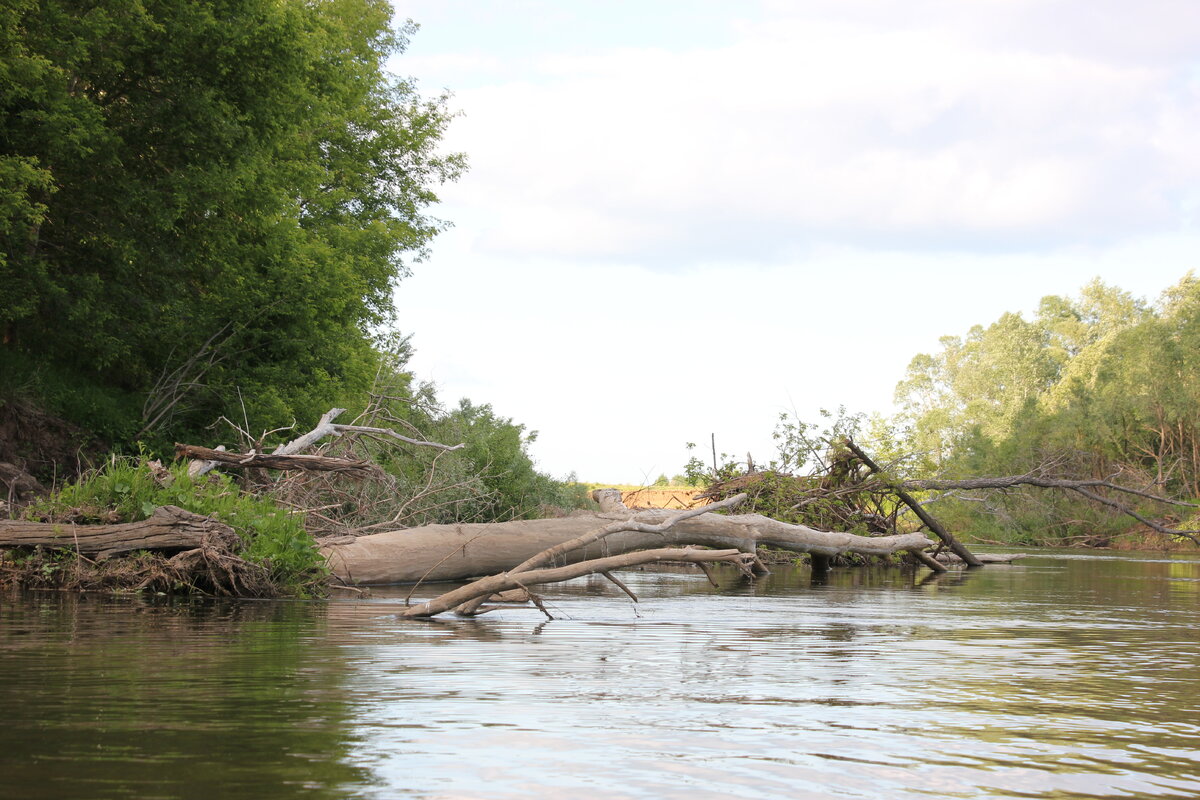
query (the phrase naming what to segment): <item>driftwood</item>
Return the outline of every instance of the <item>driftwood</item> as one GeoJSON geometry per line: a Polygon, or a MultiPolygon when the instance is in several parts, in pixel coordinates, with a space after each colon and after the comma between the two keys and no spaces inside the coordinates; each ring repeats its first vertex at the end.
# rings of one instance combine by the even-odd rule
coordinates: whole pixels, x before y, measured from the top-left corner
{"type": "MultiPolygon", "coordinates": [[[[513,521],[504,523],[432,525],[359,537],[348,543],[325,546],[322,550],[335,577],[352,584],[387,584],[456,580],[510,570],[549,549],[619,522],[653,527],[690,512],[651,510],[634,513],[617,509],[610,503],[602,503],[602,513],[551,519],[513,521]]],[[[832,556],[847,553],[881,556],[926,549],[933,543],[921,533],[876,537],[819,531],[804,526],[787,524],[757,514],[729,515],[702,513],[681,519],[662,532],[647,532],[626,528],[558,557],[557,563],[573,563],[636,551],[675,546],[702,546],[754,554],[760,544],[794,552],[832,556]]]]}
{"type": "MultiPolygon", "coordinates": [[[[767,571],[754,553],[764,534],[774,543],[786,541],[795,549],[803,543],[807,552],[825,555],[869,546],[879,548],[882,538],[898,539],[903,537],[866,538],[837,533],[838,543],[828,538],[807,539],[807,534],[823,534],[754,515],[730,517],[712,513],[739,505],[747,496],[743,493],[703,508],[663,514],[631,513],[621,502],[618,490],[602,490],[597,496],[603,510],[620,518],[569,539],[555,543],[514,566],[510,566],[423,603],[408,607],[400,615],[405,618],[424,618],[453,610],[461,616],[472,616],[496,609],[482,605],[496,593],[523,588],[532,602],[549,615],[539,598],[530,591],[530,586],[567,580],[589,574],[602,574],[637,602],[635,595],[609,571],[642,564],[665,561],[697,563],[708,573],[707,565],[716,562],[732,563],[750,578],[767,571]],[[585,556],[589,549],[613,546],[616,537],[649,536],[661,539],[678,536],[695,541],[707,535],[728,535],[731,524],[744,541],[731,541],[721,549],[631,547],[625,552],[597,557],[585,556]]],[[[890,542],[889,546],[925,556],[922,560],[938,572],[946,569],[923,552],[932,542],[918,534],[907,534],[905,542],[890,542]]]]}
{"type": "Polygon", "coordinates": [[[234,549],[239,540],[232,528],[209,517],[193,513],[174,506],[161,506],[147,519],[139,522],[104,525],[79,525],[71,523],[41,523],[16,520],[0,520],[0,547],[29,547],[40,546],[66,549],[91,557],[102,558],[118,554],[141,550],[173,552],[219,545],[225,549],[234,549]]]}
{"type": "Polygon", "coordinates": [[[263,468],[283,470],[327,471],[366,474],[379,469],[369,462],[355,459],[339,458],[316,455],[288,455],[257,453],[237,453],[191,445],[176,443],[175,447],[176,457],[193,459],[242,469],[263,468]]]}
{"type": "MultiPolygon", "coordinates": [[[[616,521],[590,532],[548,548],[503,573],[505,577],[517,574],[521,580],[531,571],[561,561],[572,552],[585,548],[617,533],[630,532],[659,535],[665,534],[677,524],[692,518],[735,507],[743,502],[747,496],[740,494],[718,503],[674,514],[658,523],[648,523],[638,520],[624,504],[618,490],[598,490],[594,495],[604,510],[611,512],[624,512],[626,519],[616,521]]],[[[672,560],[665,553],[692,552],[691,547],[683,550],[658,550],[627,553],[622,556],[583,561],[575,566],[587,568],[581,574],[601,573],[632,597],[632,592],[622,583],[610,574],[609,570],[655,561],[672,560]],[[623,562],[614,559],[626,558],[623,562]]],[[[732,559],[739,555],[748,562],[735,562],[750,575],[768,572],[753,552],[746,554],[734,549],[718,551],[727,555],[709,557],[699,556],[695,559],[698,563],[732,559]]],[[[475,595],[456,607],[456,613],[462,616],[475,616],[491,593],[475,588],[475,595]]],[[[430,614],[414,611],[412,616],[426,616],[430,614]]],[[[432,601],[433,607],[447,596],[432,601]]],[[[464,588],[468,592],[480,582],[464,588]]],[[[543,582],[556,582],[552,578],[543,582]]]]}

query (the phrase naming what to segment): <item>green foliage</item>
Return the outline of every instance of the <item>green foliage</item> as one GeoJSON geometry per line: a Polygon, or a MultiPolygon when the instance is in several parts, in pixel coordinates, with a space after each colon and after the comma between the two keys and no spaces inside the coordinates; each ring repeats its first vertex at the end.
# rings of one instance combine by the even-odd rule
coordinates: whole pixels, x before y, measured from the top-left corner
{"type": "MultiPolygon", "coordinates": [[[[906,432],[908,446],[924,456],[923,470],[947,477],[1017,474],[1036,470],[1078,478],[1121,476],[1125,483],[1147,485],[1163,494],[1189,497],[1200,495],[1200,282],[1190,273],[1152,306],[1098,280],[1086,285],[1077,298],[1044,297],[1033,322],[1009,313],[987,328],[975,326],[965,338],[944,337],[940,353],[915,357],[896,393],[903,410],[897,425],[906,432]]],[[[1015,492],[967,502],[951,499],[938,503],[937,513],[984,538],[1042,541],[1106,540],[1132,523],[1079,498],[1015,492]]],[[[1163,513],[1163,508],[1143,509],[1150,516],[1163,513]]]]}
{"type": "Polygon", "coordinates": [[[573,474],[560,481],[538,471],[527,449],[536,434],[526,432],[524,426],[496,414],[489,405],[476,405],[465,399],[449,411],[442,406],[432,385],[416,382],[405,367],[412,350],[405,338],[392,341],[371,393],[371,401],[357,422],[362,425],[394,430],[413,438],[464,447],[446,451],[429,447],[399,445],[394,439],[347,435],[334,444],[336,454],[371,461],[387,474],[382,480],[348,480],[331,487],[328,481],[292,481],[300,494],[285,498],[295,506],[326,509],[308,521],[310,528],[332,533],[369,526],[412,526],[437,523],[482,522],[553,515],[579,508],[594,508],[586,485],[578,484],[573,474]],[[314,482],[317,494],[309,493],[314,482]]]}
{"type": "Polygon", "coordinates": [[[170,469],[155,468],[144,459],[113,457],[101,468],[27,508],[24,515],[29,518],[70,519],[81,522],[129,522],[147,519],[159,505],[173,505],[203,515],[210,515],[231,526],[244,542],[243,558],[267,566],[275,582],[299,593],[313,590],[325,578],[327,571],[313,539],[304,529],[302,516],[290,513],[270,501],[243,492],[226,476],[214,472],[199,478],[189,477],[186,463],[170,469]]]}
{"type": "MultiPolygon", "coordinates": [[[[460,174],[464,160],[436,152],[449,118],[445,98],[423,99],[411,82],[384,73],[385,60],[403,50],[415,26],[389,30],[390,6],[383,0],[156,2],[101,0],[84,8],[65,0],[16,0],[0,9],[0,103],[5,119],[0,150],[0,347],[89,385],[139,398],[136,428],[164,440],[234,413],[240,388],[249,415],[270,425],[314,418],[335,402],[365,390],[379,363],[368,332],[392,317],[392,288],[444,224],[427,215],[435,186],[460,174]]],[[[117,427],[114,409],[68,408],[77,423],[96,429],[117,427]]]]}
{"type": "Polygon", "coordinates": [[[489,404],[477,405],[464,398],[435,428],[448,440],[461,441],[466,445],[460,456],[469,464],[469,470],[479,477],[486,492],[481,496],[486,504],[483,514],[487,519],[529,519],[541,516],[544,505],[575,509],[590,502],[573,485],[555,480],[537,470],[526,448],[536,440],[537,433],[496,414],[489,404]]]}

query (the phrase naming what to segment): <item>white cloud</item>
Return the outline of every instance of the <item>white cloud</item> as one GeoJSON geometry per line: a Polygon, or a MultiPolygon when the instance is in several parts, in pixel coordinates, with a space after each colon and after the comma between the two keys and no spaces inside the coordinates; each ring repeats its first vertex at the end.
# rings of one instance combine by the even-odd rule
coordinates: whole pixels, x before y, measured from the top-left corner
{"type": "MultiPolygon", "coordinates": [[[[1095,275],[1138,294],[1155,294],[1194,266],[1200,243],[1192,218],[1200,208],[1200,96],[1200,3],[1032,0],[828,0],[727,3],[721,31],[689,29],[674,39],[660,12],[655,37],[603,38],[640,28],[641,15],[600,20],[634,5],[603,0],[567,3],[414,0],[439,21],[414,39],[414,57],[396,65],[428,86],[450,85],[465,116],[452,126],[449,145],[470,155],[472,172],[444,191],[438,214],[457,223],[397,294],[401,329],[416,333],[414,371],[439,383],[447,402],[466,395],[542,432],[532,451],[557,476],[575,468],[587,479],[633,481],[679,471],[688,455],[682,444],[717,434],[718,449],[770,458],[773,420],[792,405],[808,419],[822,406],[886,411],[910,357],[1007,311],[1033,309],[1043,294],[1071,294],[1095,275]],[[444,43],[420,53],[427,31],[444,43]]],[[[650,5],[687,14],[697,0],[650,5]]]]}
{"type": "MultiPolygon", "coordinates": [[[[1180,197],[1200,176],[1200,164],[1188,139],[1197,115],[1194,88],[1180,82],[1180,66],[1101,60],[1095,54],[1066,52],[1035,39],[1000,40],[980,35],[987,27],[973,18],[958,27],[923,22],[919,15],[907,28],[826,18],[774,20],[770,25],[745,26],[737,43],[713,50],[630,48],[586,56],[551,54],[535,60],[534,78],[468,89],[455,100],[467,113],[452,133],[452,143],[472,155],[473,170],[446,198],[469,209],[487,209],[477,244],[485,251],[509,256],[650,257],[675,261],[750,254],[776,258],[814,240],[930,246],[942,240],[1004,247],[1097,240],[1171,229],[1180,223],[1180,197]]],[[[1022,4],[984,5],[1001,24],[1022,4]]],[[[1165,29],[1174,25],[1165,18],[1142,22],[1165,29]]]]}

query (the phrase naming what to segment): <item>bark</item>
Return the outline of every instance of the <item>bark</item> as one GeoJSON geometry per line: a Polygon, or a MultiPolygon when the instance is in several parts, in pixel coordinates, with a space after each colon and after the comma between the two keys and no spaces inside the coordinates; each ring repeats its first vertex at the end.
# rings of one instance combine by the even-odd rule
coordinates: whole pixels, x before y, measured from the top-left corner
{"type": "MultiPolygon", "coordinates": [[[[348,543],[329,545],[322,549],[335,576],[350,584],[381,584],[456,580],[508,571],[548,549],[616,523],[633,521],[646,526],[659,525],[686,511],[650,510],[631,515],[627,512],[587,514],[563,518],[496,523],[432,525],[360,537],[348,543]]],[[[752,514],[726,516],[706,513],[683,520],[664,532],[623,531],[559,556],[559,563],[574,563],[633,551],[692,545],[754,553],[760,544],[795,552],[828,555],[851,553],[881,556],[927,548],[933,543],[921,533],[867,538],[846,533],[825,532],[752,514]]]]}
{"type": "MultiPolygon", "coordinates": [[[[713,516],[712,512],[734,508],[746,500],[747,494],[741,494],[707,506],[670,515],[660,523],[648,523],[636,518],[624,504],[615,490],[602,490],[594,494],[601,502],[602,510],[624,512],[626,518],[611,523],[595,530],[546,549],[505,572],[506,576],[515,573],[523,575],[531,570],[557,562],[564,562],[566,555],[585,548],[618,533],[635,532],[646,534],[662,535],[678,524],[702,515],[713,516]]],[[[475,616],[489,594],[478,594],[458,607],[455,612],[463,616],[475,616]]],[[[752,560],[758,572],[764,573],[768,572],[753,552],[745,555],[752,560]]],[[[605,572],[606,567],[597,567],[588,573],[605,572]]],[[[596,564],[605,559],[582,562],[589,564],[596,564]]],[[[668,560],[663,557],[651,560],[668,560]]],[[[737,549],[730,553],[740,553],[737,549]]]]}
{"type": "Polygon", "coordinates": [[[238,538],[232,528],[211,518],[190,512],[174,506],[161,506],[147,519],[139,522],[105,525],[79,525],[71,523],[40,523],[15,520],[0,520],[0,547],[27,547],[40,546],[67,549],[86,556],[102,558],[116,554],[142,550],[169,552],[186,550],[219,544],[228,549],[235,549],[238,538]]]}

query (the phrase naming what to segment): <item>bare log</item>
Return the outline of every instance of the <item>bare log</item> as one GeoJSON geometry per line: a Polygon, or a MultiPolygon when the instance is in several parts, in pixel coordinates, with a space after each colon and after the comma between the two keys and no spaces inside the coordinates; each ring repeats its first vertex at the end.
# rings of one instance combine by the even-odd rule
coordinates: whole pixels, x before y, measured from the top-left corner
{"type": "MultiPolygon", "coordinates": [[[[920,518],[922,522],[944,542],[951,551],[971,567],[980,567],[984,564],[977,558],[934,518],[910,495],[900,487],[893,487],[896,496],[910,508],[920,518]]],[[[844,441],[846,445],[863,464],[873,473],[879,474],[883,471],[874,461],[851,440],[847,437],[844,441]]]]}
{"type": "MultiPolygon", "coordinates": [[[[347,543],[322,547],[331,571],[343,581],[353,584],[381,584],[456,580],[505,571],[556,545],[597,531],[610,523],[630,520],[628,511],[611,514],[591,514],[554,519],[522,520],[502,523],[432,525],[359,537],[347,543]]],[[[561,562],[572,563],[634,551],[672,546],[695,545],[753,553],[760,544],[794,552],[833,555],[848,553],[881,556],[930,547],[933,543],[921,533],[866,537],[847,533],[819,531],[805,526],[788,524],[756,514],[726,516],[708,513],[681,521],[665,532],[622,531],[560,556],[561,562]]],[[[682,512],[667,510],[649,510],[632,515],[638,523],[657,525],[682,512]]]]}
{"type": "Polygon", "coordinates": [[[369,474],[378,468],[366,461],[317,455],[288,455],[257,453],[242,453],[230,452],[198,446],[175,443],[176,457],[195,459],[205,463],[211,461],[223,465],[244,469],[259,468],[286,470],[325,471],[369,474]]]}
{"type": "Polygon", "coordinates": [[[42,546],[71,550],[90,557],[103,557],[140,550],[171,552],[219,545],[225,549],[235,549],[238,537],[231,527],[211,518],[170,505],[158,507],[149,518],[139,522],[105,525],[80,525],[69,523],[40,523],[15,520],[0,520],[0,547],[27,547],[42,546]]]}

